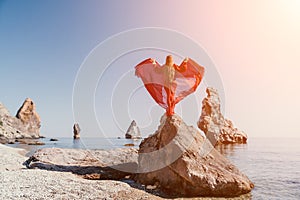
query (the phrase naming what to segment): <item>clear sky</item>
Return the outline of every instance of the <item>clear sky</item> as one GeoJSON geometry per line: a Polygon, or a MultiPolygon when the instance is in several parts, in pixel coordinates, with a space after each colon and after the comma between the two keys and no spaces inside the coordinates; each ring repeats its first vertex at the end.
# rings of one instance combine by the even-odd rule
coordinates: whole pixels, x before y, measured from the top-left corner
{"type": "MultiPolygon", "coordinates": [[[[42,120],[42,126],[41,133],[49,137],[71,136],[73,123],[72,98],[73,86],[77,72],[86,57],[93,48],[110,36],[129,29],[147,27],[160,27],[178,31],[194,40],[204,48],[213,61],[222,79],[226,97],[225,110],[225,116],[233,121],[236,126],[243,130],[251,137],[299,137],[300,133],[299,121],[300,117],[300,81],[299,77],[300,69],[300,0],[262,0],[242,1],[238,0],[218,1],[154,1],[123,1],[109,0],[105,1],[51,0],[40,1],[36,0],[21,1],[13,0],[0,0],[0,100],[14,115],[26,97],[33,98],[42,120]]],[[[106,116],[100,110],[107,105],[101,104],[101,92],[97,91],[95,100],[99,100],[96,107],[98,115],[106,116]]],[[[204,92],[204,85],[195,93],[200,97],[204,92]]],[[[153,108],[158,116],[164,112],[158,107],[153,108]]],[[[152,100],[145,93],[145,102],[152,100]]],[[[136,119],[144,126],[144,119],[136,119]]],[[[194,109],[192,105],[183,109],[194,109]]],[[[199,117],[195,115],[194,124],[199,117]]],[[[116,132],[111,135],[122,136],[116,132]]],[[[124,123],[129,125],[130,121],[124,123]]]]}

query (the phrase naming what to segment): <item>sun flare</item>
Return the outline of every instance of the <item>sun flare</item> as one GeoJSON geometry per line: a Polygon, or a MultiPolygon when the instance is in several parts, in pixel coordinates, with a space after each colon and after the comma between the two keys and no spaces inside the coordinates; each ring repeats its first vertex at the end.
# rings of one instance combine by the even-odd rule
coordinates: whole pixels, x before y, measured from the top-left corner
{"type": "Polygon", "coordinates": [[[280,1],[280,5],[278,5],[282,8],[286,15],[291,17],[299,19],[300,17],[300,0],[287,0],[283,1],[284,0],[280,1]]]}

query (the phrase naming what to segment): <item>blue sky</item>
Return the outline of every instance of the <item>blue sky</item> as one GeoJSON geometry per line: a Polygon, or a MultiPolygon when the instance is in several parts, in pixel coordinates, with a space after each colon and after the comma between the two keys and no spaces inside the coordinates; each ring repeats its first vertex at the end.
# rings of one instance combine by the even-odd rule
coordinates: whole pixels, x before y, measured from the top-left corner
{"type": "MultiPolygon", "coordinates": [[[[164,7],[155,10],[156,15],[143,4],[136,5],[135,1],[129,1],[125,4],[118,1],[31,1],[25,2],[15,1],[1,1],[0,8],[0,44],[1,84],[0,88],[2,92],[1,102],[5,104],[13,115],[26,97],[32,98],[36,104],[37,110],[41,116],[42,122],[41,134],[48,136],[70,136],[74,121],[72,111],[72,96],[73,84],[75,80],[77,71],[85,58],[93,48],[108,37],[131,28],[136,28],[146,26],[155,26],[161,23],[157,14],[162,14],[164,7]],[[144,13],[143,9],[146,9],[149,16],[144,13]],[[144,15],[138,19],[138,15],[144,15]],[[138,6],[139,10],[133,8],[138,6]]],[[[148,5],[156,5],[153,3],[148,5]]]]}
{"type": "MultiPolygon", "coordinates": [[[[33,0],[24,1],[10,0],[0,0],[0,100],[14,115],[26,97],[32,98],[42,119],[42,125],[41,134],[51,137],[71,136],[73,123],[72,98],[73,86],[78,69],[93,48],[110,36],[129,29],[145,27],[160,27],[178,31],[191,38],[204,47],[214,62],[222,78],[226,97],[226,116],[234,121],[236,125],[251,136],[276,137],[286,136],[293,137],[299,136],[300,129],[297,125],[300,117],[299,107],[300,95],[295,92],[300,90],[299,77],[300,15],[298,11],[300,4],[295,1],[268,0],[245,2],[236,0],[224,1],[174,1],[110,1],[48,0],[43,1],[33,0]]],[[[205,88],[201,88],[196,95],[203,95],[205,88]]],[[[162,110],[155,108],[158,115],[162,110]]]]}

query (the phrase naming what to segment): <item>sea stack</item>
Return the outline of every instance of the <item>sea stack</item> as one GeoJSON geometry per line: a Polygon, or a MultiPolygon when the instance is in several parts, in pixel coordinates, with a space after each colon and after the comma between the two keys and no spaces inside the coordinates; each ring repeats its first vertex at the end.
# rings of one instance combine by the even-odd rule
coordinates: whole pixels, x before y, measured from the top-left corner
{"type": "Polygon", "coordinates": [[[76,139],[80,139],[80,132],[81,130],[78,123],[75,123],[73,126],[73,138],[76,139]]]}
{"type": "Polygon", "coordinates": [[[202,110],[201,115],[197,123],[199,128],[205,133],[206,137],[210,140],[213,145],[224,144],[247,143],[247,135],[242,131],[234,127],[233,123],[229,119],[225,119],[220,109],[220,99],[217,90],[213,88],[209,87],[206,89],[207,97],[203,98],[202,105],[202,110]]]}
{"type": "Polygon", "coordinates": [[[31,135],[36,136],[39,138],[40,134],[40,130],[41,124],[40,126],[41,121],[40,118],[35,109],[35,105],[33,101],[30,98],[26,98],[24,102],[17,112],[16,117],[21,120],[24,125],[27,129],[27,133],[31,135]]]}
{"type": "Polygon", "coordinates": [[[250,192],[254,186],[252,182],[243,174],[228,160],[217,151],[213,147],[209,141],[202,136],[198,129],[187,125],[177,114],[169,117],[165,115],[161,118],[161,123],[157,131],[152,135],[144,139],[140,145],[138,152],[138,172],[135,176],[135,180],[139,183],[149,186],[155,186],[171,197],[198,197],[202,196],[209,197],[235,197],[250,192]]]}
{"type": "Polygon", "coordinates": [[[125,138],[128,139],[141,139],[142,137],[141,138],[141,133],[139,128],[136,123],[135,120],[133,120],[130,125],[125,135],[125,138]]]}

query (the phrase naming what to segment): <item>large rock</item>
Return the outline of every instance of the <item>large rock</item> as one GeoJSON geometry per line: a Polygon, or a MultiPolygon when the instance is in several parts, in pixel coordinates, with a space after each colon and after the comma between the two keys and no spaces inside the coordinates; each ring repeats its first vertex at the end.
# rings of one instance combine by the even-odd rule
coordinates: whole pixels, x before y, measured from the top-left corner
{"type": "Polygon", "coordinates": [[[80,131],[81,131],[80,127],[78,123],[75,123],[73,126],[73,138],[76,139],[80,139],[80,131]]]}
{"type": "Polygon", "coordinates": [[[253,183],[232,164],[228,160],[215,150],[208,140],[203,137],[197,129],[191,126],[187,126],[179,116],[175,115],[169,117],[163,116],[161,120],[161,124],[155,134],[143,140],[140,146],[138,159],[139,163],[138,173],[134,179],[141,184],[150,185],[155,185],[167,194],[174,197],[183,196],[187,197],[206,196],[216,196],[229,197],[238,196],[250,192],[253,187],[253,183]]]}
{"type": "Polygon", "coordinates": [[[39,138],[40,136],[39,130],[40,128],[40,120],[39,116],[36,112],[34,103],[29,98],[25,100],[25,101],[17,113],[17,117],[11,116],[8,110],[0,103],[0,137],[2,141],[6,141],[4,140],[10,141],[14,139],[23,138],[39,138]]]}
{"type": "Polygon", "coordinates": [[[108,150],[94,150],[72,149],[49,148],[45,148],[37,151],[24,163],[28,168],[37,168],[49,170],[58,171],[71,172],[80,175],[84,175],[84,177],[91,179],[104,179],[119,180],[131,174],[136,172],[137,166],[137,156],[138,158],[137,150],[133,148],[120,149],[108,150]]]}
{"type": "Polygon", "coordinates": [[[130,139],[141,139],[142,137],[141,138],[141,133],[139,128],[136,123],[135,120],[133,120],[130,125],[125,135],[125,138],[130,139]]]}
{"type": "Polygon", "coordinates": [[[40,122],[41,124],[40,118],[38,114],[35,109],[35,105],[33,101],[29,98],[27,98],[24,102],[23,104],[18,111],[16,115],[17,118],[20,119],[25,127],[27,133],[34,137],[39,137],[40,135],[40,126],[41,128],[40,122]]]}
{"type": "Polygon", "coordinates": [[[242,131],[234,127],[233,123],[229,120],[224,118],[221,112],[220,107],[220,99],[217,90],[210,87],[206,89],[207,97],[203,99],[202,104],[202,112],[199,120],[198,121],[198,127],[205,133],[206,137],[210,140],[213,145],[222,144],[247,143],[247,135],[242,131]]]}
{"type": "Polygon", "coordinates": [[[12,139],[14,135],[15,135],[19,134],[17,132],[18,130],[11,126],[10,120],[11,122],[13,119],[10,114],[6,107],[1,103],[0,104],[0,143],[4,144],[9,142],[9,139],[12,139]]]}

